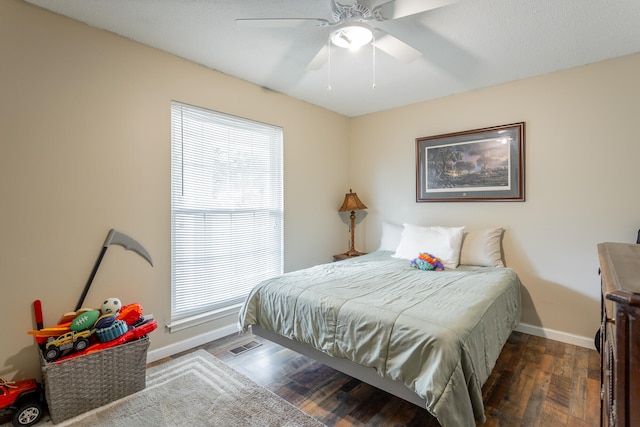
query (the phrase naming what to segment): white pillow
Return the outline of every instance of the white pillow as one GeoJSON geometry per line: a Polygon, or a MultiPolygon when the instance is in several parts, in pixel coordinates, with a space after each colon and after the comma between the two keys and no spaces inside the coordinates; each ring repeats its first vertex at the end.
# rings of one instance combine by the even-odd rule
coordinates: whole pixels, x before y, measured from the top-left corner
{"type": "Polygon", "coordinates": [[[413,260],[421,253],[426,252],[441,259],[445,268],[456,268],[459,263],[460,252],[462,241],[464,227],[442,227],[438,226],[424,227],[408,224],[403,224],[404,228],[402,233],[400,242],[393,257],[413,260]]]}
{"type": "Polygon", "coordinates": [[[502,256],[502,242],[503,228],[490,228],[480,230],[470,231],[464,235],[462,245],[460,259],[460,264],[493,267],[504,267],[502,256]]]}
{"type": "Polygon", "coordinates": [[[384,221],[383,220],[381,231],[381,241],[380,246],[378,250],[383,251],[395,251],[398,246],[400,242],[403,229],[403,225],[394,224],[384,221]]]}

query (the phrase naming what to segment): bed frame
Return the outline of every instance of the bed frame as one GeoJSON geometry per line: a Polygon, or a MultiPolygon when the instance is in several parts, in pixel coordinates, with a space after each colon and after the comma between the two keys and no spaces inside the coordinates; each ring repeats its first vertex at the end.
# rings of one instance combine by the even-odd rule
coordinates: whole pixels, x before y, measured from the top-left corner
{"type": "Polygon", "coordinates": [[[257,325],[251,325],[252,333],[287,348],[311,358],[330,367],[362,381],[384,391],[416,405],[426,410],[426,400],[420,397],[401,382],[384,378],[378,375],[376,371],[372,368],[367,368],[346,359],[335,358],[323,352],[305,344],[290,339],[274,332],[266,330],[257,325]]]}

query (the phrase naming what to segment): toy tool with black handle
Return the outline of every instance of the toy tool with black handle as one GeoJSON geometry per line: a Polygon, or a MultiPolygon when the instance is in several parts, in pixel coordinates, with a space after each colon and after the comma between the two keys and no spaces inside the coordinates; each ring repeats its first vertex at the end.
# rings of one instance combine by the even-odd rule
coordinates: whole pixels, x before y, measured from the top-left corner
{"type": "Polygon", "coordinates": [[[153,263],[151,257],[146,250],[140,243],[128,236],[113,229],[111,229],[108,234],[106,239],[87,282],[76,307],[75,311],[80,309],[91,285],[103,258],[109,246],[113,244],[116,244],[121,246],[128,250],[132,250],[144,258],[153,266],[153,263]]]}

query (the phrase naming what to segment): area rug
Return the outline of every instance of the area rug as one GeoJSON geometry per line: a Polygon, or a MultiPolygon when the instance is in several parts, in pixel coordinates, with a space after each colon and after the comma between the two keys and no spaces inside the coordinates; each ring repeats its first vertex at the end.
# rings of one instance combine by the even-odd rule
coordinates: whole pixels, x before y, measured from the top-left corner
{"type": "MultiPolygon", "coordinates": [[[[234,370],[203,349],[147,370],[146,389],[109,404],[55,425],[62,427],[153,427],[192,426],[321,427],[325,426],[268,390],[260,386],[234,370]]],[[[50,420],[42,425],[52,425],[50,420]]]]}

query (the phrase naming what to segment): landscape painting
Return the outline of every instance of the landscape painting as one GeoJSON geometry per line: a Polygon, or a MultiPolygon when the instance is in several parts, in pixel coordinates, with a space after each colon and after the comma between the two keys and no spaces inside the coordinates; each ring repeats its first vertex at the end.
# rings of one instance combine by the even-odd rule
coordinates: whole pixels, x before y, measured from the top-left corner
{"type": "Polygon", "coordinates": [[[523,172],[524,122],[511,125],[507,125],[417,139],[417,201],[433,201],[524,200],[523,172]]]}
{"type": "Polygon", "coordinates": [[[510,184],[509,175],[509,148],[504,138],[493,139],[440,146],[426,148],[427,168],[427,192],[434,192],[449,191],[453,189],[465,189],[469,191],[492,190],[508,188],[510,184]]]}

